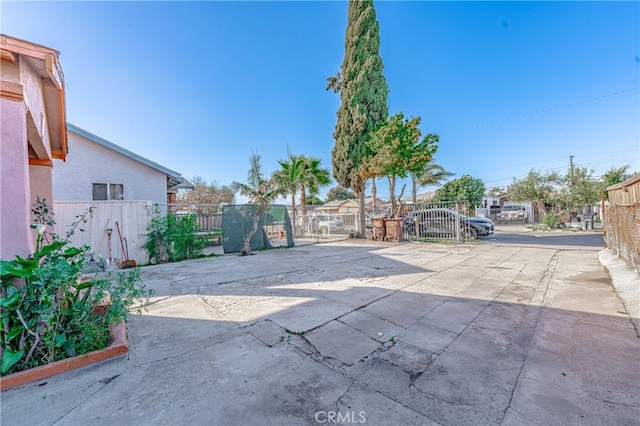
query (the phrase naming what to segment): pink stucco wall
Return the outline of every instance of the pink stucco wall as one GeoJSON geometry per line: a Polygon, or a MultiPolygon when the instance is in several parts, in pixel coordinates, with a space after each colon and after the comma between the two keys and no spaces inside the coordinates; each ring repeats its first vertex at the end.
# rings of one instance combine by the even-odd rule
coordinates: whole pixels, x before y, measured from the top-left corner
{"type": "Polygon", "coordinates": [[[34,250],[33,232],[30,227],[31,220],[30,203],[31,197],[27,145],[27,132],[24,108],[22,102],[2,98],[0,106],[0,118],[2,124],[0,128],[0,259],[12,259],[16,255],[26,256],[34,250]]]}
{"type": "MultiPolygon", "coordinates": [[[[53,197],[52,174],[52,167],[40,166],[29,166],[30,184],[30,197],[29,202],[32,207],[38,196],[41,200],[45,200],[48,205],[53,209],[53,197]]],[[[48,229],[49,232],[54,232],[54,229],[48,229]]],[[[34,218],[32,214],[30,217],[34,218]]]]}

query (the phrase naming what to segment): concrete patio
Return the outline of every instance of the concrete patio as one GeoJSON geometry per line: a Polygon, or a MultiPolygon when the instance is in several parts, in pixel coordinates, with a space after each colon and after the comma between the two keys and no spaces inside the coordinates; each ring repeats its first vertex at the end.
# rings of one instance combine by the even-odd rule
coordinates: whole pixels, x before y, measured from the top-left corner
{"type": "Polygon", "coordinates": [[[529,424],[640,425],[640,340],[607,272],[598,259],[600,248],[587,245],[503,244],[495,240],[462,245],[394,243],[353,240],[261,252],[249,257],[228,256],[142,268],[145,284],[156,292],[147,313],[129,320],[129,355],[1,393],[2,424],[139,425],[248,425],[353,424],[390,425],[529,424]]]}

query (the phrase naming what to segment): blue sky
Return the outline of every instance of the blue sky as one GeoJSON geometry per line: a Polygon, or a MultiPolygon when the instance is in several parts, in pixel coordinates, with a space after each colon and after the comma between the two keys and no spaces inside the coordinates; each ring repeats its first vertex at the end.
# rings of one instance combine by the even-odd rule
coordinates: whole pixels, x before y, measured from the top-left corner
{"type": "MultiPolygon", "coordinates": [[[[343,59],[347,12],[347,2],[1,2],[1,33],[59,49],[67,86],[67,121],[192,178],[195,174],[224,185],[245,180],[251,152],[260,153],[265,172],[275,171],[288,152],[317,156],[329,168],[339,96],[325,90],[326,78],[339,70],[343,59]]],[[[422,133],[439,133],[441,142],[435,159],[458,177],[467,174],[483,180],[487,187],[504,186],[533,169],[567,171],[571,154],[575,164],[595,168],[597,176],[614,166],[631,165],[632,172],[640,171],[640,2],[411,2],[379,1],[375,5],[381,31],[381,53],[389,89],[389,112],[422,117],[422,133]]],[[[378,195],[388,196],[385,180],[378,181],[378,195]]]]}

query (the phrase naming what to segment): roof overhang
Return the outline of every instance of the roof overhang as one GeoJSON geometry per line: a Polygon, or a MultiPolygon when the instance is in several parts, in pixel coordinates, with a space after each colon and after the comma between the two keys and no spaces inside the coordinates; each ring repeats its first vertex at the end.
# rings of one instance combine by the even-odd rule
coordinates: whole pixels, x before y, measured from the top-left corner
{"type": "MultiPolygon", "coordinates": [[[[65,90],[64,76],[59,61],[59,52],[51,48],[23,40],[0,34],[0,60],[11,63],[19,63],[23,59],[35,70],[42,83],[42,90],[50,147],[45,147],[42,139],[44,122],[37,117],[31,117],[28,113],[27,126],[28,136],[30,145],[29,149],[30,163],[41,165],[50,165],[52,159],[66,160],[67,149],[65,90]]],[[[28,103],[28,99],[23,99],[23,102],[28,103]]]]}
{"type": "Polygon", "coordinates": [[[180,190],[194,190],[195,186],[191,183],[185,179],[182,179],[182,181],[176,184],[172,184],[175,182],[175,179],[171,179],[168,177],[167,183],[169,192],[176,192],[176,193],[180,190]]]}

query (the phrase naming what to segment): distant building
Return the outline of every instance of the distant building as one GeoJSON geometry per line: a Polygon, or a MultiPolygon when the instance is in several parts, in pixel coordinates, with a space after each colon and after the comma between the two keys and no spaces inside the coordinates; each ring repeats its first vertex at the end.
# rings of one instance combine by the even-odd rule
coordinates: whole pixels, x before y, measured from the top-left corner
{"type": "MultiPolygon", "coordinates": [[[[350,199],[346,200],[333,200],[317,208],[327,213],[342,214],[353,214],[357,213],[359,209],[358,202],[356,199],[350,199]]],[[[365,210],[367,214],[375,210],[379,210],[386,207],[386,203],[378,198],[374,201],[372,197],[365,197],[365,210]]]]}

